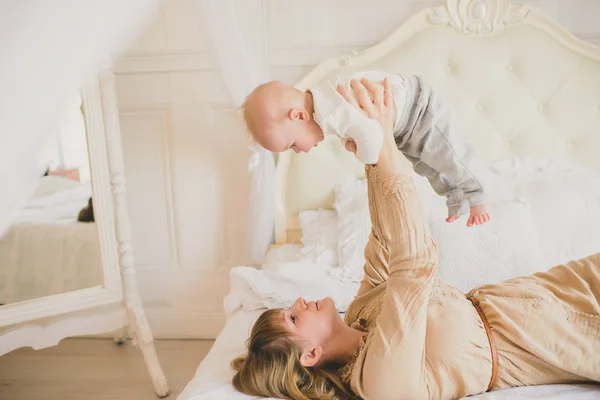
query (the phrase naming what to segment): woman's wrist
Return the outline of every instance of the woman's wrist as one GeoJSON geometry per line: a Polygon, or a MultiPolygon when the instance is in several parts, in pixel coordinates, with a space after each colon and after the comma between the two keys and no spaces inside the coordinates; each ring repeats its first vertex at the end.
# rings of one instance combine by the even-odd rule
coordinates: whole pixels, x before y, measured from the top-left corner
{"type": "Polygon", "coordinates": [[[381,175],[392,176],[400,173],[402,168],[402,164],[399,155],[399,151],[396,149],[392,149],[384,146],[380,155],[377,165],[381,175]]]}
{"type": "Polygon", "coordinates": [[[400,168],[401,162],[399,155],[399,151],[397,148],[393,134],[384,131],[383,136],[383,143],[382,147],[377,164],[382,167],[386,169],[390,169],[395,170],[400,168]]]}

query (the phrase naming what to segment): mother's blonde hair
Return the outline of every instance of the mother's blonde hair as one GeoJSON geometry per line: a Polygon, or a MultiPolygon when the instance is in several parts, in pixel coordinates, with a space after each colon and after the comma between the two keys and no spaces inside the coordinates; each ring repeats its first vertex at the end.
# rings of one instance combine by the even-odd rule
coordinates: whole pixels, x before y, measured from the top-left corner
{"type": "Polygon", "coordinates": [[[314,400],[355,399],[355,397],[341,380],[334,369],[329,369],[325,367],[305,367],[301,365],[300,358],[302,351],[298,343],[292,339],[290,333],[283,328],[281,321],[281,309],[272,309],[264,312],[258,319],[254,325],[247,343],[248,355],[233,360],[232,365],[233,369],[237,371],[232,382],[236,390],[249,395],[267,397],[283,398],[297,400],[314,400]]]}

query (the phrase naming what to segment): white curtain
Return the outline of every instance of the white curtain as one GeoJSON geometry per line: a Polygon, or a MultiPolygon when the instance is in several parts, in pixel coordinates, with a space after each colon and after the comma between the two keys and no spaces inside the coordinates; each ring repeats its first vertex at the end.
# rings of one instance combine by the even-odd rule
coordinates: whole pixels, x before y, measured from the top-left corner
{"type": "Polygon", "coordinates": [[[61,112],[71,94],[79,91],[80,85],[111,64],[124,51],[128,49],[147,24],[153,20],[163,0],[7,0],[0,2],[0,237],[4,234],[34,191],[46,167],[42,162],[41,151],[51,135],[56,132],[61,112]]]}
{"type": "MultiPolygon", "coordinates": [[[[199,12],[207,33],[213,44],[215,54],[218,60],[224,82],[236,107],[241,106],[249,93],[258,85],[268,80],[268,69],[264,54],[251,51],[239,23],[233,0],[199,0],[199,12]]],[[[252,261],[257,263],[261,261],[273,239],[274,221],[274,197],[275,163],[273,154],[259,146],[253,146],[249,165],[252,175],[249,210],[249,228],[248,235],[250,256],[252,261]]]]}

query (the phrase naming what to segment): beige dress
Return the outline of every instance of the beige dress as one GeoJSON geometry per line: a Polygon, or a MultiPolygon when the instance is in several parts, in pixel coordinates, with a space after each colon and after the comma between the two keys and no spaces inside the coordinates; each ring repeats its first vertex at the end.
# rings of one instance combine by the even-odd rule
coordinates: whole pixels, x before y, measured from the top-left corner
{"type": "MultiPolygon", "coordinates": [[[[369,203],[373,229],[365,250],[365,274],[358,293],[346,312],[345,320],[348,325],[367,332],[352,362],[341,370],[343,380],[350,384],[354,392],[364,399],[454,399],[485,392],[490,381],[492,369],[490,347],[483,323],[470,301],[457,289],[442,283],[436,278],[438,251],[430,233],[411,179],[403,174],[384,179],[378,176],[377,167],[367,166],[366,170],[369,186],[369,203]]],[[[492,328],[498,355],[499,373],[493,389],[515,386],[600,380],[600,253],[584,259],[555,267],[547,272],[473,289],[469,294],[476,296],[492,328]]]]}

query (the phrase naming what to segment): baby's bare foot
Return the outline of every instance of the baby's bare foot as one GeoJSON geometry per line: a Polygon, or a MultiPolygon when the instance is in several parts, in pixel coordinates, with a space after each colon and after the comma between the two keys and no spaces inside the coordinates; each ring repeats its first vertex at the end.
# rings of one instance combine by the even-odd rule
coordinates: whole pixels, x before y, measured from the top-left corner
{"type": "Polygon", "coordinates": [[[451,223],[459,219],[461,217],[459,216],[451,216],[446,219],[446,222],[451,223]]]}
{"type": "Polygon", "coordinates": [[[482,204],[480,205],[474,206],[470,208],[470,215],[466,225],[471,228],[473,225],[481,225],[486,223],[491,219],[489,212],[490,212],[490,208],[488,204],[482,204]]]}

